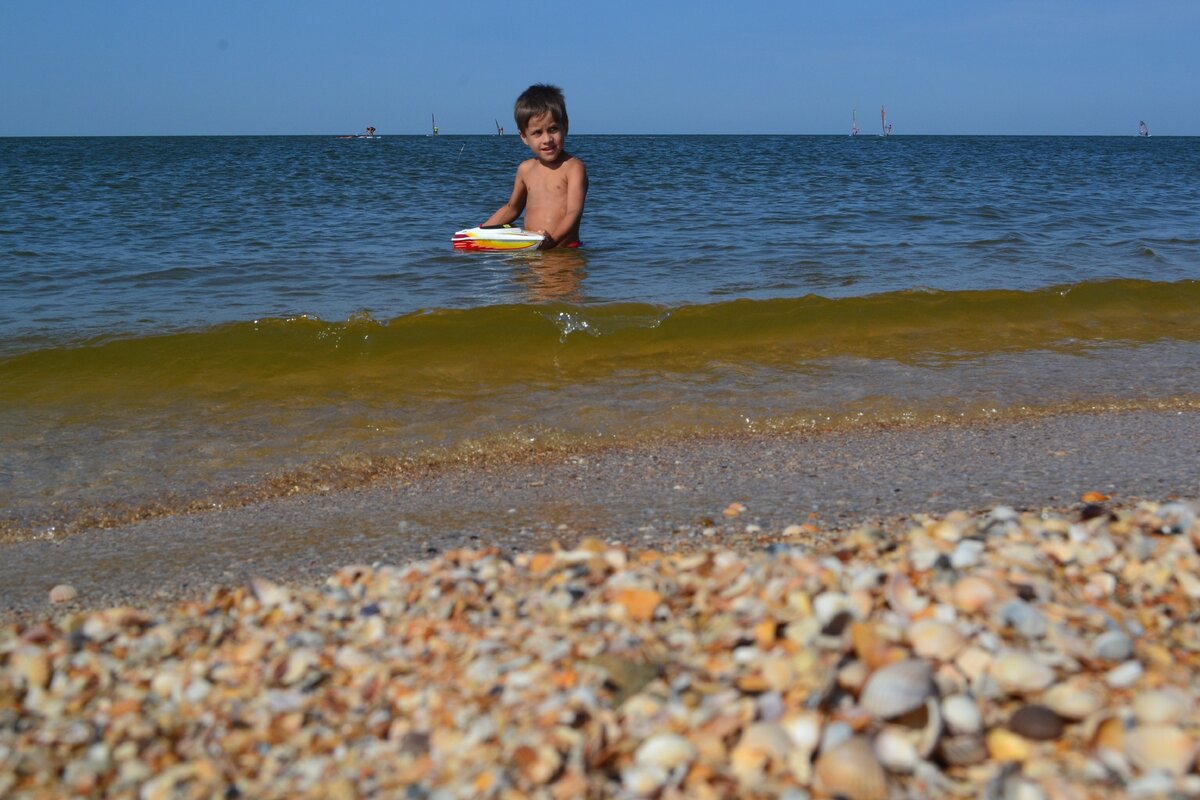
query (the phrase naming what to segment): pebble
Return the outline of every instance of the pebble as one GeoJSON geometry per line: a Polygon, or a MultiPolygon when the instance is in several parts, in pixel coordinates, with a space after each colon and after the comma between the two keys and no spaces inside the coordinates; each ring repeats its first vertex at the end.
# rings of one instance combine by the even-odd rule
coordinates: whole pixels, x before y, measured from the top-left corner
{"type": "Polygon", "coordinates": [[[1200,532],[1190,505],[1147,503],[1102,513],[993,511],[901,520],[820,539],[816,525],[795,526],[788,547],[729,550],[697,537],[688,552],[664,553],[590,540],[546,552],[505,555],[494,549],[451,551],[411,565],[346,566],[319,587],[293,587],[263,580],[215,590],[206,600],[146,608],[81,609],[69,601],[50,605],[45,618],[0,624],[0,796],[178,796],[641,797],[1013,797],[1044,798],[1196,796],[1200,791],[1197,765],[1200,623],[1194,611],[1198,587],[1176,576],[1200,576],[1200,532]]]}

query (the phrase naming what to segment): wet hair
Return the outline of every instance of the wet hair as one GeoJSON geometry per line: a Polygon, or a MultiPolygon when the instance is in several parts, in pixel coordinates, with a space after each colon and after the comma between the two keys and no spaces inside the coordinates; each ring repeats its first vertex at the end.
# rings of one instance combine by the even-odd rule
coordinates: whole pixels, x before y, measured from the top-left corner
{"type": "Polygon", "coordinates": [[[553,120],[562,126],[564,134],[568,131],[569,125],[565,101],[562,91],[559,87],[547,84],[535,84],[526,89],[517,99],[514,109],[514,116],[518,130],[523,134],[530,119],[549,112],[553,120]]]}

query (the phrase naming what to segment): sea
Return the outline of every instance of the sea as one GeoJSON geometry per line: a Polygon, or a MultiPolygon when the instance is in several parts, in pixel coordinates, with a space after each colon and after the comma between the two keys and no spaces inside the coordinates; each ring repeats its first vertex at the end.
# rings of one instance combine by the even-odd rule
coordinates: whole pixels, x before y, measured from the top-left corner
{"type": "Polygon", "coordinates": [[[579,251],[467,253],[450,246],[454,231],[480,224],[508,198],[517,164],[530,155],[517,136],[328,137],[0,138],[0,535],[10,541],[296,492],[337,491],[403,471],[709,436],[806,433],[916,425],[969,425],[1070,411],[1200,407],[1200,138],[929,136],[570,136],[567,148],[586,163],[590,181],[579,251]]]}

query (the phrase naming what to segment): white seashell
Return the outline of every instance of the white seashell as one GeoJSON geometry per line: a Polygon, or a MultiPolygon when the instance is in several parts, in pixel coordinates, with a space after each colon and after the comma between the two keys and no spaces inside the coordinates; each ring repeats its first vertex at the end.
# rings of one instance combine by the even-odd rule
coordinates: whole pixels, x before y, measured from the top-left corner
{"type": "Polygon", "coordinates": [[[953,568],[959,570],[968,569],[977,565],[981,560],[986,548],[984,542],[972,539],[967,539],[959,541],[950,555],[950,563],[953,568]]]}
{"type": "Polygon", "coordinates": [[[1072,681],[1053,686],[1042,696],[1042,703],[1063,718],[1071,720],[1082,720],[1101,710],[1108,703],[1108,693],[1104,687],[1094,682],[1072,681]]]}
{"type": "Polygon", "coordinates": [[[813,611],[823,629],[840,614],[844,612],[856,617],[858,616],[857,607],[852,598],[847,595],[836,592],[824,592],[814,598],[812,602],[813,611]]]}
{"type": "Polygon", "coordinates": [[[280,606],[291,600],[291,592],[285,587],[263,578],[254,578],[251,583],[251,587],[260,604],[265,608],[272,608],[280,606]]]}
{"type": "Polygon", "coordinates": [[[1196,756],[1196,745],[1192,737],[1176,727],[1168,725],[1151,725],[1137,727],[1125,736],[1125,752],[1135,766],[1142,772],[1163,771],[1176,776],[1184,775],[1190,771],[1196,756]]]}
{"type": "Polygon", "coordinates": [[[642,765],[635,764],[621,772],[622,783],[626,791],[635,797],[650,797],[654,795],[666,784],[668,777],[666,770],[658,766],[642,765]]]}
{"type": "Polygon", "coordinates": [[[989,674],[1002,691],[1015,695],[1029,694],[1045,690],[1055,682],[1056,675],[1054,670],[1038,661],[1026,653],[1009,651],[995,658],[989,667],[989,674]]]}
{"type": "Polygon", "coordinates": [[[907,774],[912,772],[920,758],[913,742],[911,732],[891,726],[885,726],[876,736],[873,743],[875,755],[886,770],[895,773],[907,774]]]}
{"type": "Polygon", "coordinates": [[[822,717],[816,712],[802,712],[781,721],[781,726],[792,742],[794,748],[809,756],[816,750],[821,740],[822,724],[822,717]]]}
{"type": "Polygon", "coordinates": [[[948,729],[955,734],[977,734],[983,730],[983,720],[982,715],[975,700],[967,695],[959,694],[945,698],[941,705],[941,713],[948,729]]]}
{"type": "Polygon", "coordinates": [[[74,601],[78,595],[77,591],[73,586],[66,584],[60,584],[53,587],[49,592],[49,601],[54,604],[64,604],[74,601]]]}
{"type": "Polygon", "coordinates": [[[887,780],[884,770],[866,739],[856,736],[823,753],[817,760],[815,767],[817,787],[830,795],[846,797],[850,800],[884,800],[887,794],[887,780]]]}
{"type": "Polygon", "coordinates": [[[865,685],[859,700],[860,706],[877,717],[887,719],[899,716],[921,707],[933,691],[933,669],[929,663],[920,659],[908,659],[882,667],[871,674],[865,685]]]}
{"type": "Polygon", "coordinates": [[[656,766],[668,770],[690,763],[696,756],[697,750],[685,737],[672,733],[658,733],[645,740],[638,748],[635,754],[635,763],[645,766],[656,766]]]}
{"type": "Polygon", "coordinates": [[[1136,683],[1144,673],[1144,669],[1140,662],[1132,659],[1114,668],[1105,674],[1105,681],[1111,688],[1126,688],[1136,683]]]}
{"type": "Polygon", "coordinates": [[[949,661],[967,644],[966,637],[953,625],[935,620],[920,620],[909,627],[908,638],[915,654],[921,657],[941,661],[949,661]]]}
{"type": "Polygon", "coordinates": [[[1091,647],[1094,657],[1103,660],[1113,662],[1120,662],[1129,659],[1133,654],[1133,641],[1124,631],[1111,630],[1098,635],[1092,642],[1091,647]]]}
{"type": "Polygon", "coordinates": [[[1132,708],[1135,717],[1141,725],[1173,724],[1192,716],[1193,703],[1184,693],[1172,688],[1166,688],[1141,692],[1133,699],[1132,708]]]}

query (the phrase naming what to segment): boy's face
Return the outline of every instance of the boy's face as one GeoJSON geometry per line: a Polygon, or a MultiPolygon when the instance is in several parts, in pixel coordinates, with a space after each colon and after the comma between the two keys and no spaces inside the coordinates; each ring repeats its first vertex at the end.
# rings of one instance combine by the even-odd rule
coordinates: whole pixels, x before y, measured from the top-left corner
{"type": "Polygon", "coordinates": [[[562,152],[565,135],[565,131],[560,123],[556,122],[550,111],[530,118],[524,131],[519,132],[521,139],[541,162],[549,164],[556,162],[562,152]]]}

